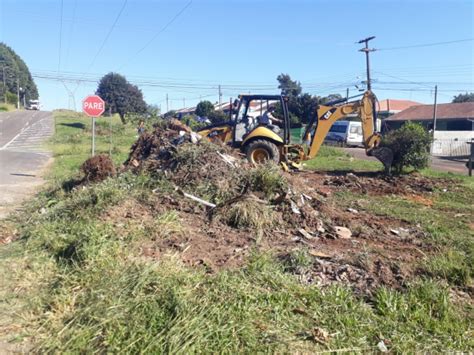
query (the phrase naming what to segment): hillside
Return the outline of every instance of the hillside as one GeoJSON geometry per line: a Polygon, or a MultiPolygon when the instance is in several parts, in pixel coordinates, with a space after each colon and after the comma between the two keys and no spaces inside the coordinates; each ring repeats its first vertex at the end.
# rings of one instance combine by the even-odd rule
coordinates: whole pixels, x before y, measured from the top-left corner
{"type": "MultiPolygon", "coordinates": [[[[18,84],[22,90],[20,93],[20,102],[22,106],[24,100],[27,104],[29,100],[34,100],[38,99],[38,89],[25,62],[15,53],[13,49],[8,46],[4,43],[0,43],[0,83],[3,83],[3,75],[5,75],[5,82],[7,89],[7,99],[9,104],[17,104],[17,94],[18,84]]],[[[2,101],[4,96],[4,90],[3,85],[0,85],[0,90],[2,101]]]]}

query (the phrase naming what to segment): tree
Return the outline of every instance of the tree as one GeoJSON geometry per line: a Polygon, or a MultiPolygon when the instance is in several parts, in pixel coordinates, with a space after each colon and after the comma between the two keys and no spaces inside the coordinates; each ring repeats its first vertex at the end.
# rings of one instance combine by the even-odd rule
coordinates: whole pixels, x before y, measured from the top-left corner
{"type": "Polygon", "coordinates": [[[341,100],[342,98],[343,97],[339,94],[331,94],[325,97],[318,97],[318,100],[319,104],[325,105],[326,104],[337,100],[341,100]]]}
{"type": "Polygon", "coordinates": [[[380,146],[390,148],[394,156],[392,164],[393,171],[397,174],[400,174],[404,168],[411,168],[418,170],[428,166],[430,153],[430,146],[432,139],[430,133],[425,130],[421,124],[411,122],[407,122],[399,129],[388,132],[383,138],[380,146]]]}
{"type": "Polygon", "coordinates": [[[38,91],[36,85],[26,64],[12,49],[3,43],[0,43],[0,86],[1,100],[3,100],[5,93],[9,101],[10,100],[14,100],[15,104],[17,100],[17,92],[18,86],[22,89],[20,92],[20,103],[38,99],[38,91]],[[6,86],[6,93],[4,91],[3,83],[4,79],[6,86]],[[16,97],[13,99],[13,95],[16,97]]]}
{"type": "Polygon", "coordinates": [[[196,112],[195,110],[196,115],[200,116],[201,117],[208,117],[214,110],[214,106],[210,101],[206,101],[206,100],[198,103],[198,104],[196,107],[196,112]]]}
{"type": "Polygon", "coordinates": [[[229,116],[222,111],[218,110],[212,110],[207,117],[211,122],[212,124],[216,124],[228,121],[229,116]]]}
{"type": "Polygon", "coordinates": [[[118,113],[124,125],[126,122],[125,116],[131,113],[145,113],[147,109],[147,106],[143,98],[143,95],[140,89],[136,86],[129,83],[124,76],[112,72],[102,77],[102,78],[97,89],[96,94],[100,96],[106,103],[106,111],[112,113],[118,113]]]}
{"type": "Polygon", "coordinates": [[[467,93],[467,92],[464,94],[461,93],[453,98],[452,103],[457,103],[470,102],[474,102],[474,93],[467,93]]]}
{"type": "Polygon", "coordinates": [[[296,97],[301,94],[302,90],[301,84],[297,81],[293,81],[290,76],[290,75],[281,73],[283,74],[278,75],[277,80],[279,84],[278,88],[281,89],[282,95],[296,97]]]}

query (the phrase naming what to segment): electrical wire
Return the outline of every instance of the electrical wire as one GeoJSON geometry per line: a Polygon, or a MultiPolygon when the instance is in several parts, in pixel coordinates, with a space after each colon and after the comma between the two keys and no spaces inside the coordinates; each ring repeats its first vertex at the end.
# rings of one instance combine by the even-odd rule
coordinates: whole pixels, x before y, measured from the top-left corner
{"type": "Polygon", "coordinates": [[[88,69],[85,71],[87,72],[90,70],[95,63],[96,60],[102,51],[106,44],[115,27],[123,12],[127,4],[128,0],[124,0],[124,1],[114,21],[97,52],[93,58],[93,59],[89,65],[88,69]]]}
{"type": "Polygon", "coordinates": [[[139,54],[145,50],[149,45],[154,42],[156,38],[168,28],[188,7],[192,4],[193,0],[190,0],[186,5],[169,20],[158,32],[154,34],[148,42],[142,47],[138,50],[123,64],[119,67],[118,66],[117,71],[121,70],[124,67],[134,58],[139,54]]]}
{"type": "Polygon", "coordinates": [[[422,44],[403,46],[393,47],[381,48],[375,49],[378,51],[396,50],[403,49],[419,48],[426,47],[442,45],[457,43],[463,42],[474,41],[474,38],[469,38],[467,39],[462,39],[450,41],[439,42],[422,44]]]}
{"type": "Polygon", "coordinates": [[[63,21],[63,16],[64,0],[61,0],[60,13],[60,17],[59,36],[58,57],[58,64],[57,71],[59,74],[61,63],[62,43],[62,39],[63,21]]]}
{"type": "Polygon", "coordinates": [[[73,42],[72,39],[73,32],[76,18],[77,0],[74,0],[73,11],[72,15],[72,19],[69,30],[69,40],[68,45],[66,51],[65,62],[66,67],[67,65],[69,60],[69,56],[71,44],[73,42]]]}

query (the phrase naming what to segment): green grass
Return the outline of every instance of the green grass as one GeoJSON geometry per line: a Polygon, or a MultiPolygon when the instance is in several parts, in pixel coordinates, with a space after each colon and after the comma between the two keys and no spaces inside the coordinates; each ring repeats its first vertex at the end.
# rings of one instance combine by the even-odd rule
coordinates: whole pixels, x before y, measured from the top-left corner
{"type": "MultiPolygon", "coordinates": [[[[53,152],[55,158],[55,162],[50,172],[49,178],[60,181],[70,177],[78,172],[80,166],[87,158],[91,156],[92,132],[91,119],[83,114],[63,110],[54,112],[56,134],[48,145],[53,152]]],[[[136,129],[131,125],[124,126],[120,121],[119,117],[115,116],[111,118],[100,118],[96,119],[96,154],[103,153],[110,153],[115,163],[120,165],[126,159],[131,145],[136,139],[136,129]],[[112,135],[110,135],[110,123],[112,123],[112,135]]]]}
{"type": "Polygon", "coordinates": [[[354,158],[340,149],[334,147],[323,145],[316,157],[304,163],[304,167],[309,170],[324,171],[383,171],[383,165],[379,162],[362,160],[354,158]]]}
{"type": "Polygon", "coordinates": [[[10,104],[0,103],[0,112],[5,112],[14,111],[16,109],[14,105],[10,104]]]}
{"type": "MultiPolygon", "coordinates": [[[[378,214],[396,216],[429,228],[430,237],[437,247],[454,251],[427,268],[432,276],[414,280],[404,292],[381,288],[369,302],[356,296],[347,287],[333,286],[325,289],[300,283],[288,270],[289,266],[270,255],[255,253],[244,267],[209,274],[205,267],[188,268],[173,256],[150,259],[141,255],[140,246],[154,235],[163,238],[183,231],[177,211],[156,212],[144,226],[139,223],[119,224],[100,215],[130,198],[148,204],[151,189],[158,187],[172,193],[168,182],[145,175],[125,174],[88,187],[67,192],[54,187],[62,181],[76,175],[78,167],[89,154],[88,119],[65,112],[56,112],[57,128],[52,144],[56,158],[49,177],[53,186],[29,202],[24,213],[13,217],[8,222],[18,230],[21,240],[0,248],[0,274],[5,275],[0,286],[0,335],[3,314],[8,314],[8,322],[15,325],[11,336],[16,341],[28,339],[36,352],[57,353],[220,353],[313,352],[343,349],[350,352],[377,351],[376,344],[383,338],[393,352],[424,352],[471,351],[474,346],[472,338],[473,310],[469,303],[452,303],[449,283],[439,282],[436,278],[445,278],[453,285],[466,285],[470,276],[457,270],[471,270],[464,253],[472,245],[462,233],[470,216],[454,219],[454,214],[465,210],[473,195],[456,192],[436,193],[435,211],[426,211],[411,202],[385,197],[373,199],[366,196],[343,193],[336,196],[341,206],[355,198],[366,200],[365,208],[378,214]],[[85,128],[76,128],[75,123],[85,123],[85,128]],[[321,329],[329,334],[321,339],[321,329]]],[[[123,161],[135,134],[133,127],[117,126],[114,160],[123,161]]],[[[267,173],[253,177],[255,184],[266,183],[279,190],[283,183],[267,173]]],[[[290,261],[293,267],[309,265],[311,256],[297,250],[290,261]]],[[[325,147],[320,157],[329,160],[346,156],[325,147]]],[[[108,151],[106,135],[99,137],[98,151],[108,151]]]]}

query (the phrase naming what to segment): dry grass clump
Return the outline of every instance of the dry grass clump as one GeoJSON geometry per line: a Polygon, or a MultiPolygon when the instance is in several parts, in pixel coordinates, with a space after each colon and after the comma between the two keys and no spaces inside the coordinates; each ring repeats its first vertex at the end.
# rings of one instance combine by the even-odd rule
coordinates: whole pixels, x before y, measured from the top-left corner
{"type": "Polygon", "coordinates": [[[84,180],[88,182],[97,182],[102,181],[109,177],[116,176],[116,170],[113,162],[109,155],[105,154],[99,154],[88,159],[84,162],[81,168],[84,174],[84,180]]]}

